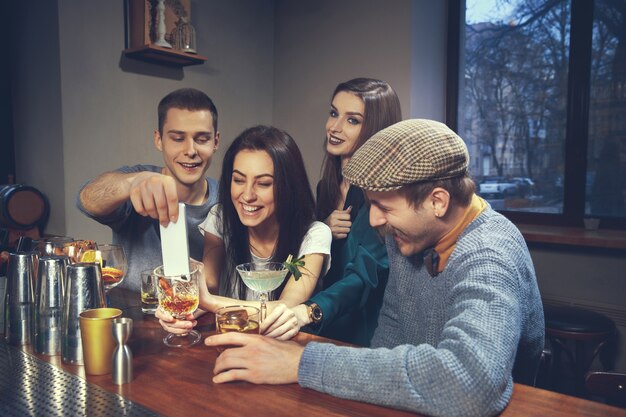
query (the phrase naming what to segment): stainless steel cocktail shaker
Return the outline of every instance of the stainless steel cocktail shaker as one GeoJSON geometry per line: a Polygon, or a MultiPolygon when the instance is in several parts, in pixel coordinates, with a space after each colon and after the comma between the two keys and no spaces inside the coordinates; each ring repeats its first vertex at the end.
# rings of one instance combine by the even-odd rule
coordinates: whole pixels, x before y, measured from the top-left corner
{"type": "Polygon", "coordinates": [[[94,263],[75,263],[67,266],[67,285],[65,289],[61,326],[61,353],[63,362],[83,365],[83,354],[80,327],[79,314],[88,309],[106,307],[100,264],[94,263]]]}
{"type": "Polygon", "coordinates": [[[47,355],[57,355],[61,353],[61,321],[65,283],[66,268],[69,263],[69,258],[66,256],[44,256],[39,259],[37,283],[35,294],[35,351],[47,355]]]}
{"type": "Polygon", "coordinates": [[[5,338],[7,342],[12,345],[26,345],[32,343],[32,335],[34,328],[34,296],[33,292],[34,270],[34,258],[31,252],[18,252],[9,254],[7,274],[7,286],[5,302],[5,338]]]}

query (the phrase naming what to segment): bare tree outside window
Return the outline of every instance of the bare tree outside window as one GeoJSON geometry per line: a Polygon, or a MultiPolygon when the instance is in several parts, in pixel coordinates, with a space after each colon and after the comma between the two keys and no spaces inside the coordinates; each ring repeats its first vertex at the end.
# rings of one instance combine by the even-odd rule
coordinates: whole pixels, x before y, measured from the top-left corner
{"type": "Polygon", "coordinates": [[[590,120],[588,150],[586,197],[586,214],[591,216],[626,217],[626,40],[626,0],[596,0],[594,15],[590,102],[590,120]]]}
{"type": "Polygon", "coordinates": [[[572,213],[576,209],[566,206],[574,200],[565,196],[568,181],[581,189],[580,222],[583,215],[601,217],[626,217],[626,0],[589,0],[593,5],[593,31],[591,45],[590,85],[572,85],[570,74],[574,50],[580,51],[586,47],[578,34],[573,44],[573,31],[584,32],[583,24],[572,28],[572,0],[466,0],[465,17],[462,32],[458,104],[458,132],[466,140],[472,158],[471,171],[479,186],[479,192],[497,210],[554,214],[572,213]],[[587,155],[573,155],[567,137],[581,133],[573,131],[571,121],[572,91],[577,88],[586,96],[589,132],[581,132],[587,147],[587,155]],[[588,171],[577,179],[565,165],[581,158],[588,171]]]}
{"type": "Polygon", "coordinates": [[[466,140],[475,161],[472,174],[479,184],[479,191],[496,209],[537,211],[552,213],[562,213],[567,84],[569,57],[569,1],[485,1],[478,2],[482,8],[490,5],[492,21],[472,22],[474,14],[468,4],[465,31],[465,58],[463,95],[461,103],[463,118],[459,125],[461,134],[466,140]]]}

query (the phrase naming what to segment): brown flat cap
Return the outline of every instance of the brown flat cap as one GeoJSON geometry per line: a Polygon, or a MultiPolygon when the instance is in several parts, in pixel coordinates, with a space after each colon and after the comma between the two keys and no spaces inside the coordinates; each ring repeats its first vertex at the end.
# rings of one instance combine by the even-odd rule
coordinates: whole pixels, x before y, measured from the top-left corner
{"type": "Polygon", "coordinates": [[[432,181],[456,177],[468,172],[469,155],[464,141],[454,132],[444,124],[436,121],[424,119],[412,119],[399,122],[378,132],[368,140],[357,150],[343,170],[343,176],[350,183],[364,189],[374,191],[390,191],[415,182],[432,181]]]}

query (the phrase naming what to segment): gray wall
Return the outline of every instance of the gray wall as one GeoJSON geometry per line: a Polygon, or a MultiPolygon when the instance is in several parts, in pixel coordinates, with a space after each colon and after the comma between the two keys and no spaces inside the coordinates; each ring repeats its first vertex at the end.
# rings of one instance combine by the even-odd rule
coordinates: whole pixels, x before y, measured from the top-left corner
{"type": "Polygon", "coordinates": [[[14,47],[15,55],[13,60],[15,79],[12,87],[16,166],[16,182],[24,184],[32,185],[44,192],[50,201],[51,211],[48,229],[57,233],[64,234],[66,230],[65,215],[66,208],[65,197],[65,181],[61,95],[58,13],[55,0],[50,2],[20,2],[13,5],[16,12],[13,17],[20,20],[14,26],[15,36],[20,42],[20,47],[14,47]]]}
{"type": "MultiPolygon", "coordinates": [[[[617,326],[619,347],[615,367],[618,371],[626,372],[626,271],[626,258],[624,250],[619,251],[593,248],[576,248],[564,246],[544,245],[531,245],[531,254],[536,270],[540,291],[545,302],[553,304],[568,305],[585,308],[604,314],[614,320],[617,326]]],[[[595,361],[592,365],[592,369],[601,370],[599,362],[595,361]]]]}
{"type": "Polygon", "coordinates": [[[64,0],[40,3],[35,9],[32,2],[21,2],[20,40],[28,46],[18,57],[15,118],[17,173],[18,181],[37,186],[51,199],[52,211],[46,232],[106,242],[111,240],[110,230],[86,218],[75,207],[75,196],[81,185],[88,179],[124,164],[151,163],[162,165],[161,155],[152,145],[152,133],[157,124],[156,105],[163,96],[175,88],[194,87],[207,92],[215,101],[220,115],[218,128],[224,141],[208,174],[218,177],[221,166],[221,157],[229,142],[245,127],[272,121],[273,72],[273,2],[242,0],[192,2],[192,20],[197,29],[199,52],[210,59],[203,65],[179,69],[124,58],[124,10],[122,1],[64,0]]]}
{"type": "MultiPolygon", "coordinates": [[[[404,115],[444,119],[444,31],[432,32],[433,28],[445,28],[445,8],[440,1],[434,6],[425,0],[305,1],[192,1],[192,19],[197,31],[199,52],[210,59],[203,65],[175,69],[125,58],[121,52],[124,47],[124,12],[122,4],[108,2],[66,0],[46,3],[36,9],[26,2],[18,16],[29,24],[21,24],[28,47],[20,57],[16,113],[17,180],[38,186],[51,199],[52,213],[46,232],[102,241],[110,240],[110,231],[81,215],[75,208],[74,199],[79,188],[87,179],[124,164],[147,163],[161,164],[161,155],[152,147],[152,133],[156,124],[156,104],[168,91],[187,86],[199,88],[209,93],[218,105],[222,152],[235,135],[246,127],[260,123],[271,123],[288,131],[298,142],[304,155],[311,184],[316,184],[323,156],[322,141],[331,93],[337,83],[359,76],[376,77],[388,81],[396,90],[401,100],[404,115]],[[48,36],[42,37],[30,29],[34,21],[48,36]],[[430,59],[414,61],[413,49],[430,59]],[[411,91],[418,89],[420,99],[411,98],[411,91]],[[364,31],[354,29],[363,25],[370,29],[364,31]]],[[[208,174],[218,177],[222,153],[218,152],[208,174]]]]}
{"type": "Polygon", "coordinates": [[[433,2],[422,0],[300,1],[276,0],[275,24],[274,123],[290,132],[298,142],[306,158],[307,171],[313,187],[317,182],[323,157],[324,125],[327,117],[332,92],[338,83],[357,77],[367,77],[383,79],[393,87],[399,96],[404,117],[430,118],[445,121],[445,40],[446,12],[445,2],[433,2]]]}
{"type": "MultiPolygon", "coordinates": [[[[446,2],[419,0],[280,0],[270,1],[236,0],[192,1],[192,19],[197,31],[199,52],[210,59],[203,65],[180,70],[124,59],[121,52],[124,47],[124,22],[122,2],[65,0],[42,2],[20,2],[19,39],[22,45],[16,58],[18,75],[15,87],[15,125],[18,180],[41,188],[52,201],[52,216],[46,232],[105,241],[111,239],[109,230],[83,217],[73,205],[80,184],[99,173],[124,164],[161,163],[161,156],[152,146],[152,132],[156,124],[156,104],[163,95],[176,88],[189,86],[203,89],[216,101],[220,114],[221,148],[209,172],[218,177],[221,157],[228,143],[244,128],[259,123],[272,123],[292,133],[304,153],[311,183],[316,184],[322,159],[322,143],[331,92],[337,83],[358,76],[377,77],[388,81],[400,96],[404,117],[426,117],[444,121],[445,75],[446,2]]],[[[542,295],[552,300],[595,308],[619,320],[622,335],[626,321],[626,258],[623,253],[531,247],[542,295]]],[[[626,355],[621,354],[617,369],[626,370],[626,355]]]]}

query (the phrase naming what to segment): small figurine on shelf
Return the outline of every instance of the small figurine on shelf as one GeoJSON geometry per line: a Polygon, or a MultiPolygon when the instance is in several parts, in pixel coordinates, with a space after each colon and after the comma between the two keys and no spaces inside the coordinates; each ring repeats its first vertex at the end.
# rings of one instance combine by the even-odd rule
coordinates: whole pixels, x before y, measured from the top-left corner
{"type": "Polygon", "coordinates": [[[174,30],[172,34],[173,42],[175,49],[180,50],[187,53],[197,53],[196,46],[196,37],[195,28],[188,22],[188,18],[181,16],[177,22],[174,30]]]}
{"type": "Polygon", "coordinates": [[[165,40],[166,31],[165,16],[165,7],[164,0],[158,0],[157,9],[157,34],[158,38],[154,45],[155,45],[167,48],[172,48],[172,45],[165,40]]]}

